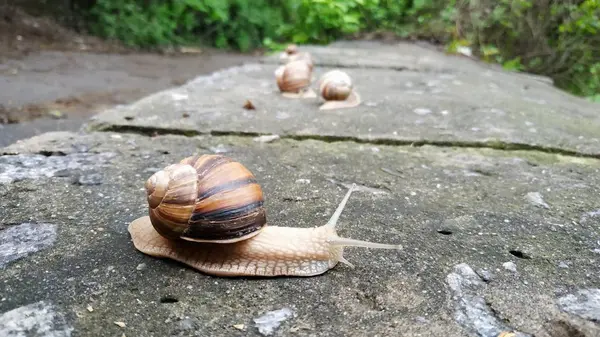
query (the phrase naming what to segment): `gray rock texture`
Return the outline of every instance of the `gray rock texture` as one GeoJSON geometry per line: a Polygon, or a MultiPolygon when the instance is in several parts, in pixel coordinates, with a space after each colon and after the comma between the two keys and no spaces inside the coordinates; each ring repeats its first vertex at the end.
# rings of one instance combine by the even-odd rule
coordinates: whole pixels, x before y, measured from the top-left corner
{"type": "MultiPolygon", "coordinates": [[[[319,113],[317,101],[284,99],[275,92],[272,74],[277,61],[267,57],[263,63],[230,69],[97,115],[86,132],[48,132],[0,149],[0,172],[26,172],[0,185],[0,234],[22,223],[55,223],[57,236],[51,246],[0,266],[0,315],[42,300],[53,303],[75,335],[178,336],[498,336],[600,336],[597,312],[600,239],[600,146],[595,139],[600,132],[596,106],[558,91],[543,81],[490,68],[465,59],[449,57],[423,47],[348,43],[311,49],[325,65],[343,64],[355,79],[364,104],[356,109],[319,113]],[[134,248],[126,228],[131,221],[148,213],[143,184],[152,173],[189,155],[220,152],[239,160],[255,174],[265,193],[268,222],[275,225],[306,228],[325,224],[351,184],[359,185],[342,214],[338,234],[351,238],[403,245],[402,251],[347,248],[343,254],[356,268],[340,264],[321,276],[306,278],[220,278],[200,273],[181,264],[144,255],[134,248]],[[257,110],[242,110],[245,99],[252,99],[257,110]],[[22,164],[34,160],[44,175],[22,164]],[[335,53],[342,50],[355,56],[350,62],[335,53]],[[358,46],[370,46],[369,58],[358,46]],[[255,138],[264,134],[276,134],[281,137],[255,138]]],[[[317,72],[327,69],[317,63],[317,72]]]]}

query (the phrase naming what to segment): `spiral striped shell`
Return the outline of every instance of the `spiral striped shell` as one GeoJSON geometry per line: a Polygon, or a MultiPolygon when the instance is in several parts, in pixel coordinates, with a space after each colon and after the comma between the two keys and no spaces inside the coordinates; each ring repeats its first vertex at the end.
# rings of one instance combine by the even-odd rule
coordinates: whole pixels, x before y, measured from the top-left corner
{"type": "Polygon", "coordinates": [[[275,72],[276,81],[279,89],[283,92],[292,92],[296,93],[304,89],[310,85],[312,73],[311,69],[308,63],[302,60],[296,60],[288,63],[277,68],[275,72]]]}
{"type": "Polygon", "coordinates": [[[167,238],[192,241],[224,243],[240,241],[256,235],[266,224],[266,212],[263,206],[264,199],[262,189],[251,172],[240,163],[221,155],[198,155],[183,159],[179,163],[170,165],[152,175],[145,183],[151,223],[158,233],[167,238]]]}
{"type": "Polygon", "coordinates": [[[345,100],[349,96],[352,91],[353,87],[352,80],[348,74],[340,70],[332,70],[326,73],[321,77],[319,85],[319,91],[321,95],[325,100],[330,101],[339,100],[337,101],[345,100]]]}

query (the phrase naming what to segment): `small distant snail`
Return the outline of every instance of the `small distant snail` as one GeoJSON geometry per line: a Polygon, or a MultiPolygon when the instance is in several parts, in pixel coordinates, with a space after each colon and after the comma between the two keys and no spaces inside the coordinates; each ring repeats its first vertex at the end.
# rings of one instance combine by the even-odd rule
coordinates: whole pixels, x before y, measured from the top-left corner
{"type": "Polygon", "coordinates": [[[325,73],[319,81],[319,92],[322,98],[326,101],[320,108],[322,110],[328,110],[354,107],[360,105],[360,98],[357,92],[354,90],[352,81],[350,77],[347,73],[337,69],[335,69],[325,73]]]}
{"type": "Polygon", "coordinates": [[[135,219],[128,227],[135,248],[144,253],[156,257],[173,259],[210,275],[223,276],[260,276],[264,277],[287,276],[313,276],[323,274],[341,262],[353,267],[343,256],[343,247],[348,246],[389,249],[402,249],[399,245],[375,243],[339,237],[336,232],[336,224],[355,186],[351,187],[328,222],[320,227],[304,228],[282,227],[268,225],[262,190],[254,175],[241,164],[226,156],[213,154],[188,157],[153,174],[145,184],[150,215],[135,219]]]}
{"type": "Polygon", "coordinates": [[[275,72],[275,77],[277,85],[284,97],[295,98],[312,98],[317,96],[310,87],[312,76],[312,70],[308,63],[302,60],[297,60],[278,67],[275,72]]]}
{"type": "Polygon", "coordinates": [[[297,61],[301,60],[307,63],[311,71],[312,71],[314,67],[314,63],[311,54],[307,52],[299,52],[297,44],[289,44],[286,48],[280,55],[280,61],[285,64],[290,62],[297,61]]]}

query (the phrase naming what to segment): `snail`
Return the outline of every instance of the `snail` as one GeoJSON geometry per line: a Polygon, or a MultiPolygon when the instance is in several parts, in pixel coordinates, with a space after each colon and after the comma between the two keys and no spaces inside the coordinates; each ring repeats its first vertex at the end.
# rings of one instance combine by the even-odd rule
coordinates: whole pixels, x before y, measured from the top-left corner
{"type": "Polygon", "coordinates": [[[325,73],[319,80],[319,92],[325,103],[321,105],[320,110],[327,110],[356,107],[361,103],[360,97],[354,88],[351,78],[347,73],[337,69],[335,69],[325,73]]]}
{"type": "Polygon", "coordinates": [[[298,53],[298,48],[296,44],[289,44],[286,48],[280,55],[280,60],[284,62],[287,62],[291,56],[298,53]]]}
{"type": "Polygon", "coordinates": [[[275,72],[276,83],[283,96],[290,98],[313,98],[317,96],[310,87],[312,76],[312,70],[308,63],[302,60],[297,60],[278,67],[275,72]]]}
{"type": "Polygon", "coordinates": [[[401,249],[400,245],[377,243],[340,237],[336,234],[336,224],[352,192],[356,190],[356,185],[352,185],[327,223],[319,227],[307,228],[284,227],[268,225],[262,190],[255,177],[246,167],[230,158],[222,155],[207,154],[188,157],[153,174],[145,183],[150,214],[132,221],[128,227],[135,248],[146,255],[175,260],[202,272],[216,276],[258,276],[262,277],[291,276],[305,277],[320,275],[333,268],[340,262],[355,267],[343,257],[343,248],[349,246],[388,249],[401,249]]]}
{"type": "Polygon", "coordinates": [[[314,67],[314,62],[313,62],[311,54],[307,52],[299,52],[297,45],[293,44],[289,44],[286,48],[280,55],[280,61],[285,64],[291,62],[301,60],[305,61],[309,66],[310,70],[312,71],[314,67]]]}

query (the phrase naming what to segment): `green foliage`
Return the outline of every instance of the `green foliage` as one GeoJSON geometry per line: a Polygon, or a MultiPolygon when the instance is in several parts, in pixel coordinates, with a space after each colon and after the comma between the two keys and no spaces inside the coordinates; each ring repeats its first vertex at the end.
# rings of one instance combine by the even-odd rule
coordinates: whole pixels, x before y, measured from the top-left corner
{"type": "Polygon", "coordinates": [[[600,0],[578,0],[550,1],[528,0],[456,0],[455,5],[457,10],[451,20],[456,27],[452,35],[454,39],[466,40],[475,54],[486,60],[500,63],[507,69],[525,71],[548,76],[554,79],[557,86],[582,96],[593,96],[600,93],[600,21],[600,0]],[[496,51],[491,58],[489,52],[491,46],[496,51]]]}
{"type": "Polygon", "coordinates": [[[234,48],[244,51],[261,46],[264,37],[276,35],[276,30],[283,25],[284,15],[287,11],[284,6],[275,6],[276,1],[262,0],[172,0],[168,1],[152,0],[97,0],[90,13],[92,19],[91,30],[97,34],[105,37],[119,39],[130,45],[145,47],[174,44],[209,44],[221,48],[234,48]]]}
{"type": "Polygon", "coordinates": [[[174,44],[207,44],[222,48],[232,48],[244,51],[262,47],[280,51],[288,42],[325,44],[340,38],[360,36],[369,33],[391,32],[398,36],[428,39],[445,43],[449,52],[457,52],[466,46],[477,56],[485,61],[499,63],[507,70],[524,71],[550,76],[559,87],[597,101],[600,92],[600,0],[451,0],[447,1],[425,0],[151,0],[96,0],[91,17],[93,31],[100,35],[121,40],[131,45],[146,47],[174,44]]]}

